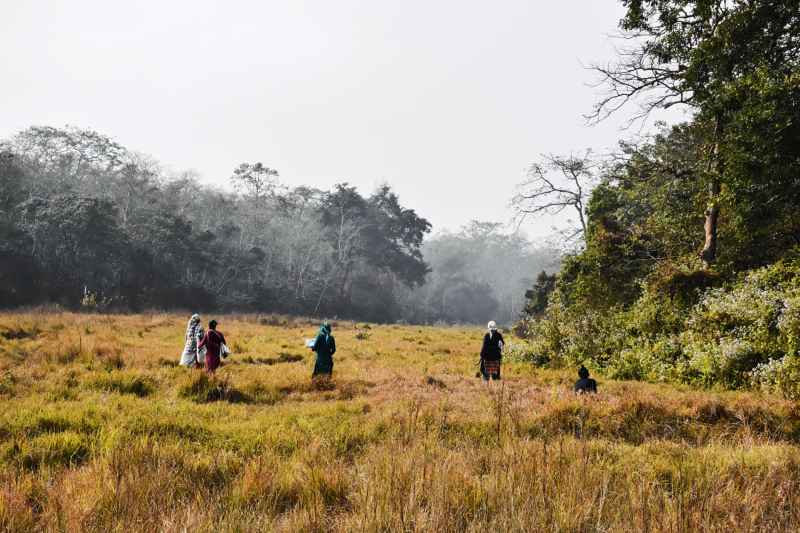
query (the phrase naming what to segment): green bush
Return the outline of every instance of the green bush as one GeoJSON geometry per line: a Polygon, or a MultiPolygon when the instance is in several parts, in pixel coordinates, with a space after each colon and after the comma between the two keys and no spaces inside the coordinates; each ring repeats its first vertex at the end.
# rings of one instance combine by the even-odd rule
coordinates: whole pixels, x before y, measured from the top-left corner
{"type": "Polygon", "coordinates": [[[503,357],[506,362],[527,362],[532,363],[537,366],[543,366],[548,364],[551,359],[547,354],[536,350],[533,346],[526,342],[509,342],[505,347],[503,357]]]}
{"type": "Polygon", "coordinates": [[[780,359],[772,359],[755,367],[750,374],[751,383],[755,386],[767,392],[780,394],[789,399],[796,400],[800,400],[800,358],[795,355],[788,355],[780,359]]]}
{"type": "Polygon", "coordinates": [[[601,310],[572,295],[571,301],[554,294],[543,317],[525,324],[532,353],[546,355],[553,365],[560,362],[571,366],[587,363],[613,378],[658,381],[672,381],[731,388],[756,387],[793,397],[797,394],[792,385],[796,370],[800,343],[800,266],[797,262],[781,262],[751,271],[722,286],[718,276],[686,268],[672,267],[656,271],[644,281],[640,297],[628,307],[612,306],[601,310]]]}

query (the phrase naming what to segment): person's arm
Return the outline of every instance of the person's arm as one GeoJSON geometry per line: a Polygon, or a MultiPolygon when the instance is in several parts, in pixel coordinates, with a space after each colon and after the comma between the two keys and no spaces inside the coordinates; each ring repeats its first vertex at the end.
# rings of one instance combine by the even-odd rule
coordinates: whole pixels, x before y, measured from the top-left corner
{"type": "Polygon", "coordinates": [[[333,336],[331,336],[329,337],[330,341],[330,354],[333,355],[336,351],[336,345],[335,340],[333,336]]]}
{"type": "Polygon", "coordinates": [[[208,341],[208,333],[206,333],[199,342],[198,345],[198,349],[205,347],[208,341]]]}
{"type": "Polygon", "coordinates": [[[486,334],[483,339],[482,347],[480,353],[480,358],[483,359],[485,358],[488,348],[488,337],[486,334]]]}

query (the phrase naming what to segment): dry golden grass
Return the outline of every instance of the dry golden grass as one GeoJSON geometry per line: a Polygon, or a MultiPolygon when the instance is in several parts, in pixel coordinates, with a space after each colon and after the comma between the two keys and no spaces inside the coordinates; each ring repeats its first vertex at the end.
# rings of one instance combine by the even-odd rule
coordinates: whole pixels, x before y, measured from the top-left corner
{"type": "Polygon", "coordinates": [[[5,531],[783,531],[800,530],[800,410],[788,401],[746,393],[707,392],[661,385],[600,380],[601,393],[591,398],[571,395],[572,371],[543,371],[522,363],[504,364],[504,380],[489,387],[473,377],[482,331],[470,329],[334,324],[338,350],[332,385],[318,388],[309,381],[314,356],[302,344],[318,327],[311,321],[279,317],[223,316],[218,321],[235,353],[211,381],[199,371],[176,367],[186,325],[184,316],[161,314],[126,316],[0,313],[0,528],[5,531]]]}

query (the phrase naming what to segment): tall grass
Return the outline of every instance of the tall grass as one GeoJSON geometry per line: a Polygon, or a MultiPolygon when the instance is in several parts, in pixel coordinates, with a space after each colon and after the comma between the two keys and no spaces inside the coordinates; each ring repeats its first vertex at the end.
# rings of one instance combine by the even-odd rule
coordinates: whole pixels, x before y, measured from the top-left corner
{"type": "Polygon", "coordinates": [[[160,314],[129,316],[50,314],[0,315],[0,331],[36,331],[35,335],[0,337],[3,409],[0,413],[0,531],[792,531],[800,529],[800,411],[795,404],[775,397],[747,393],[713,392],[631,382],[601,382],[598,396],[576,397],[570,393],[570,372],[535,370],[523,363],[506,364],[503,381],[487,385],[471,377],[482,332],[463,329],[338,324],[334,332],[339,347],[333,381],[320,388],[309,379],[314,356],[301,345],[316,327],[308,321],[276,317],[220,317],[220,327],[237,350],[215,376],[171,365],[183,347],[184,317],[160,314]]]}

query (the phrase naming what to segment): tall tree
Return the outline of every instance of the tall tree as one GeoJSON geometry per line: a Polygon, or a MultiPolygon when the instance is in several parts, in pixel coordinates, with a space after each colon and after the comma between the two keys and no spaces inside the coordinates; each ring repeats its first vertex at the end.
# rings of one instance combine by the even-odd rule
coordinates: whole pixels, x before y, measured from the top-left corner
{"type": "Polygon", "coordinates": [[[778,82],[797,70],[800,53],[800,4],[794,0],[622,0],[626,13],[620,24],[624,38],[632,45],[621,51],[618,63],[594,67],[601,74],[601,83],[610,91],[596,105],[590,119],[601,120],[632,101],[640,106],[633,120],[646,117],[654,110],[686,105],[698,110],[697,120],[706,124],[709,132],[705,170],[698,175],[706,182],[708,201],[705,210],[704,243],[699,255],[707,266],[715,262],[718,254],[718,233],[721,195],[727,180],[727,162],[736,140],[728,134],[729,126],[737,120],[745,101],[760,97],[756,91],[735,91],[736,87],[755,71],[762,69],[778,82]]]}
{"type": "Polygon", "coordinates": [[[240,164],[234,171],[231,180],[235,188],[256,199],[262,199],[273,194],[278,186],[278,180],[279,174],[277,170],[268,167],[259,162],[254,164],[246,163],[240,164]]]}

